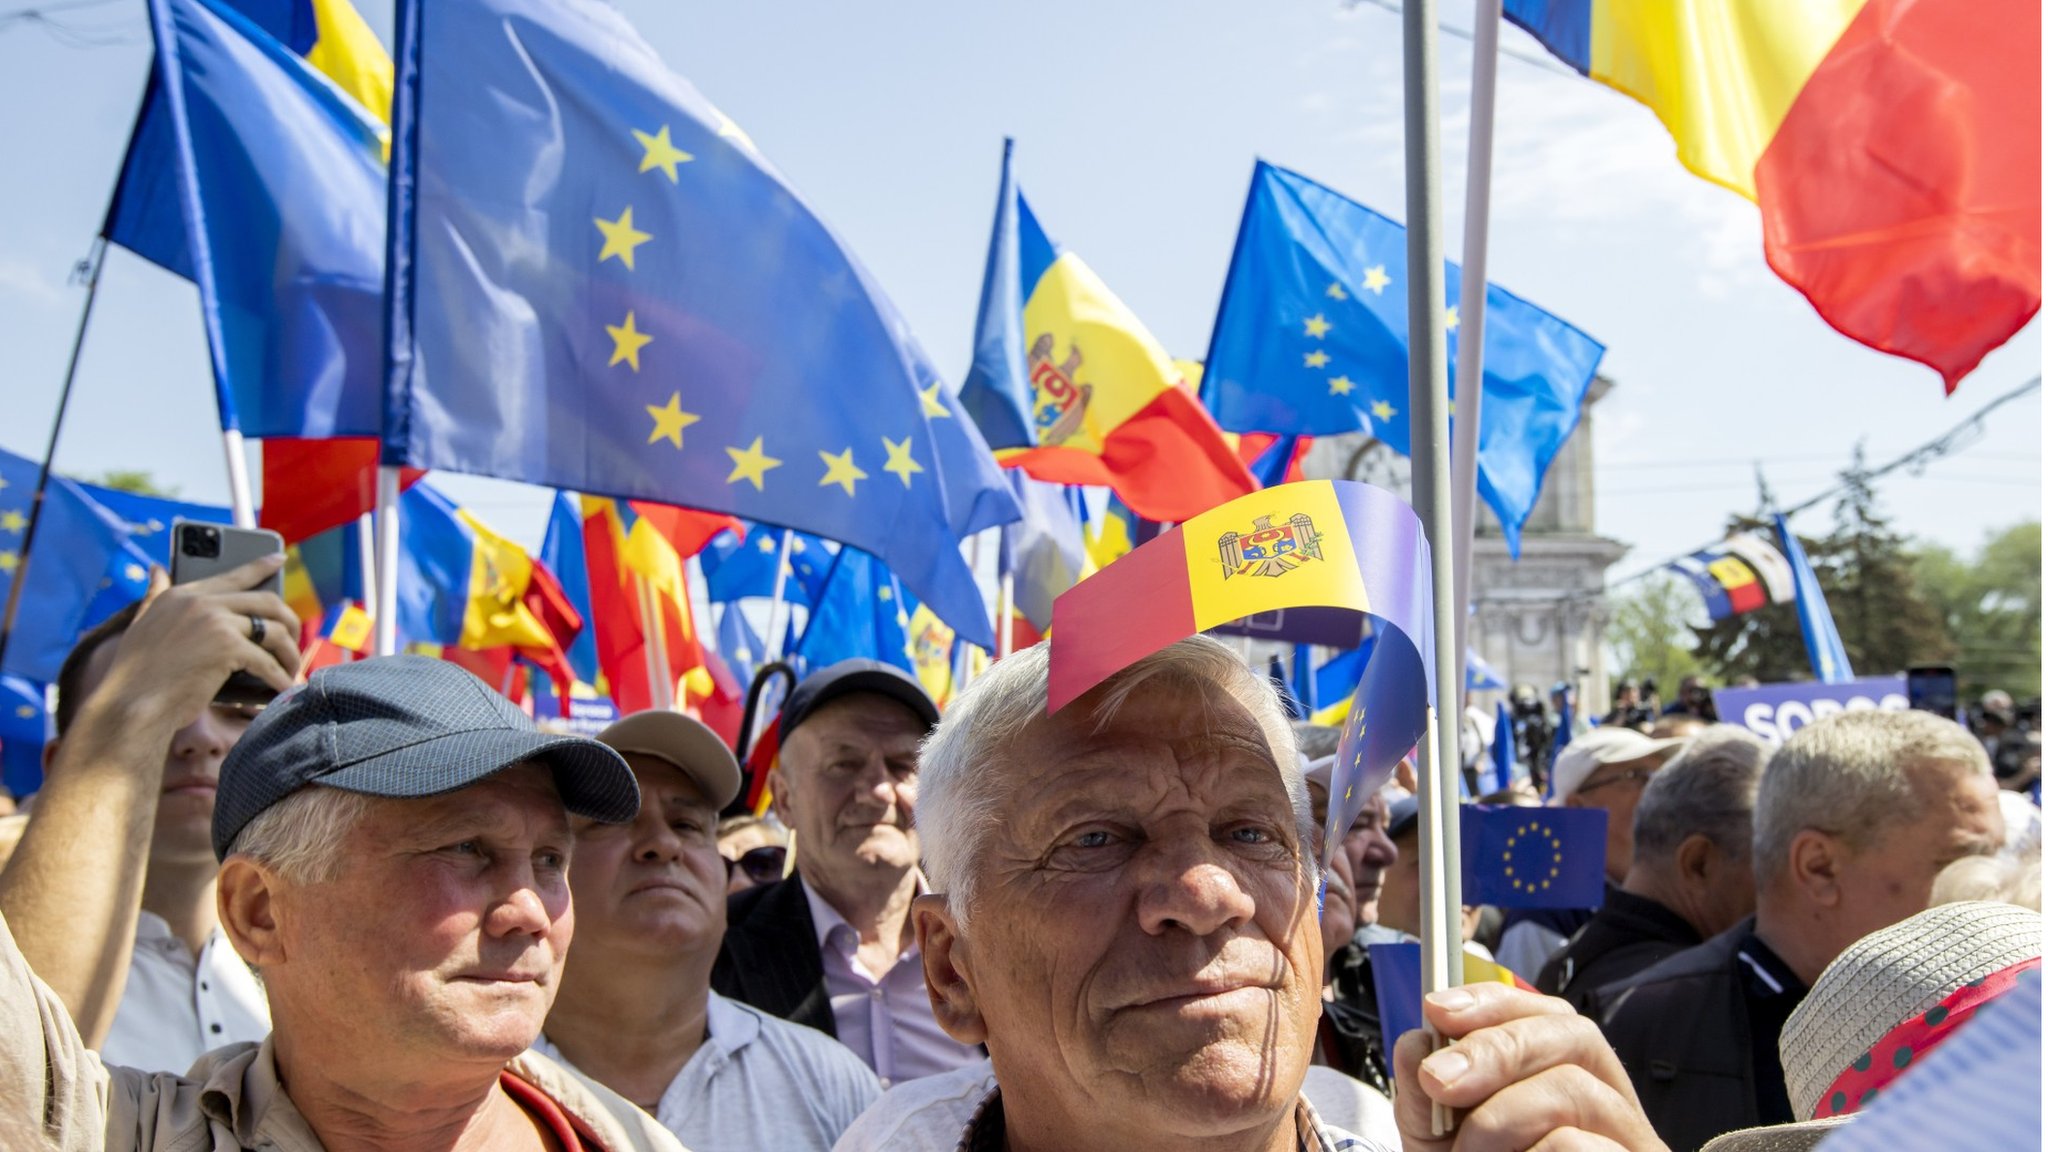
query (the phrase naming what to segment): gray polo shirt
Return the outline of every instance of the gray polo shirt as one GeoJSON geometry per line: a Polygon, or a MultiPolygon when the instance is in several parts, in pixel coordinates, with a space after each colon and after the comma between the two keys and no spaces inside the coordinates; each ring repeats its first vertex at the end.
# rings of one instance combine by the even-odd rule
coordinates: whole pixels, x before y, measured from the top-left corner
{"type": "MultiPolygon", "coordinates": [[[[707,1007],[708,1036],[661,1095],[654,1117],[693,1152],[753,1152],[763,1149],[828,1152],[845,1128],[882,1094],[876,1076],[853,1052],[822,1032],[776,1018],[712,992],[707,1007]]],[[[535,1050],[573,1069],[544,1035],[535,1042],[535,1050]]]]}

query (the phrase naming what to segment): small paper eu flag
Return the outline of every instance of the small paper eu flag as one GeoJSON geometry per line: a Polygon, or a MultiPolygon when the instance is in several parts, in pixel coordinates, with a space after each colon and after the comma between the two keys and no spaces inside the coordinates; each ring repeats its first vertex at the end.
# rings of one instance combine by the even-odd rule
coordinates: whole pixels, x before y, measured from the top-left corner
{"type": "Polygon", "coordinates": [[[1504,908],[1599,908],[1603,902],[1607,814],[1604,810],[1468,805],[1461,809],[1461,843],[1463,851],[1463,896],[1466,904],[1486,904],[1504,908]]]}

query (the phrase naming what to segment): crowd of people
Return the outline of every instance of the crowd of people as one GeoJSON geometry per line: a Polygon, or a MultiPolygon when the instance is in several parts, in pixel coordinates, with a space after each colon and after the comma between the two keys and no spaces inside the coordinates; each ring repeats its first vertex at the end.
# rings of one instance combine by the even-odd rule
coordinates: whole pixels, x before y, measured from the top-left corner
{"type": "MultiPolygon", "coordinates": [[[[546,731],[466,670],[421,656],[382,657],[324,668],[297,685],[296,621],[260,584],[274,559],[206,581],[166,588],[82,638],[65,667],[44,786],[0,840],[0,1147],[70,1149],[1032,1150],[1181,1146],[1251,1151],[1566,1147],[1782,1149],[1929,1122],[1922,1080],[2039,1058],[2040,815],[1967,728],[1920,712],[1853,712],[1805,726],[1777,749],[1708,716],[1675,735],[1623,719],[1599,725],[1556,752],[1547,804],[1605,812],[1605,898],[1583,912],[1466,909],[1467,954],[1507,975],[1424,997],[1421,1030],[1386,1036],[1371,946],[1415,935],[1422,919],[1416,799],[1397,783],[1374,795],[1321,866],[1336,732],[1289,721],[1274,686],[1225,645],[1197,636],[1166,647],[1049,716],[1045,644],[1000,660],[942,713],[912,676],[852,660],[803,679],[780,708],[768,814],[720,819],[744,786],[735,753],[705,725],[674,711],[628,714],[593,738],[546,731]],[[263,709],[221,707],[213,690],[241,671],[282,693],[263,709]],[[2001,1039],[2030,1020],[2033,1051],[2001,1039]]],[[[1941,1117],[1950,1147],[2007,1147],[1981,1131],[2013,1110],[1941,1117]]],[[[1524,785],[1484,802],[1545,804],[1524,785]]]]}

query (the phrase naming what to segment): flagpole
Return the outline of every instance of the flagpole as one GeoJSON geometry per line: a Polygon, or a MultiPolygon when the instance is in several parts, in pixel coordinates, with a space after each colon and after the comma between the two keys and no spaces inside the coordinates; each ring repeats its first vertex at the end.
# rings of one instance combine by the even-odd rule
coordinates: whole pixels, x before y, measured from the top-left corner
{"type": "MultiPolygon", "coordinates": [[[[1402,7],[1409,334],[1409,373],[1413,496],[1430,543],[1437,705],[1456,700],[1460,680],[1455,650],[1457,622],[1453,606],[1448,411],[1442,226],[1435,0],[1409,0],[1402,7]]],[[[1426,721],[1418,795],[1423,989],[1424,995],[1463,982],[1460,875],[1448,864],[1457,858],[1457,734],[1432,707],[1426,721]]],[[[1441,1136],[1452,1126],[1448,1108],[1432,1107],[1432,1131],[1441,1136]]]]}
{"type": "Polygon", "coordinates": [[[229,484],[230,506],[233,523],[241,528],[253,528],[256,524],[244,437],[239,429],[229,428],[221,431],[229,484]]]}
{"type": "MultiPolygon", "coordinates": [[[[1453,396],[1459,408],[1452,423],[1452,476],[1454,563],[1455,654],[1461,663],[1468,649],[1476,524],[1476,493],[1482,400],[1487,260],[1499,28],[1503,0],[1476,0],[1469,124],[1464,238],[1461,251],[1463,273],[1459,309],[1460,348],[1453,396]]],[[[1467,693],[1462,674],[1456,698],[1460,720],[1467,693]]]]}
{"type": "Polygon", "coordinates": [[[998,615],[996,639],[997,645],[997,659],[1005,658],[1011,654],[1013,643],[1011,620],[1014,613],[1014,574],[1006,570],[1000,577],[998,589],[998,615]]]}
{"type": "Polygon", "coordinates": [[[398,555],[401,544],[399,502],[400,472],[396,466],[380,465],[377,472],[376,512],[377,545],[374,560],[376,567],[375,587],[377,602],[373,611],[374,653],[380,657],[396,653],[396,606],[398,555]]]}
{"type": "Polygon", "coordinates": [[[767,652],[765,663],[779,659],[782,654],[783,635],[779,619],[785,606],[786,581],[790,570],[790,558],[794,532],[786,527],[783,531],[768,617],[769,634],[766,638],[767,652]]]}
{"type": "Polygon", "coordinates": [[[87,257],[81,263],[86,279],[86,293],[44,455],[39,470],[37,483],[29,504],[29,512],[5,604],[4,615],[0,615],[0,663],[4,663],[5,652],[15,626],[26,586],[31,553],[61,431],[72,395],[83,344],[93,310],[107,243],[105,236],[96,236],[87,257]]]}
{"type": "Polygon", "coordinates": [[[365,513],[357,518],[356,526],[358,548],[363,579],[362,593],[366,611],[374,612],[379,601],[378,594],[376,532],[374,513],[365,513]]]}

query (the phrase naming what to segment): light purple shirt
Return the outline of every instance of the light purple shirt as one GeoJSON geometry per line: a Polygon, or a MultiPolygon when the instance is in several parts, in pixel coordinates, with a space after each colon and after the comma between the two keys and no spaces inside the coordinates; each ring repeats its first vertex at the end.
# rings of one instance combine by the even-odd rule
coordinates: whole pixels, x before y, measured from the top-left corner
{"type": "Polygon", "coordinates": [[[914,942],[901,952],[894,965],[878,977],[870,973],[858,958],[859,932],[834,908],[807,885],[802,884],[819,942],[821,961],[838,1039],[873,1069],[885,1090],[897,1083],[966,1066],[983,1058],[978,1048],[955,1041],[943,1031],[933,1015],[917,947],[914,942]]]}

